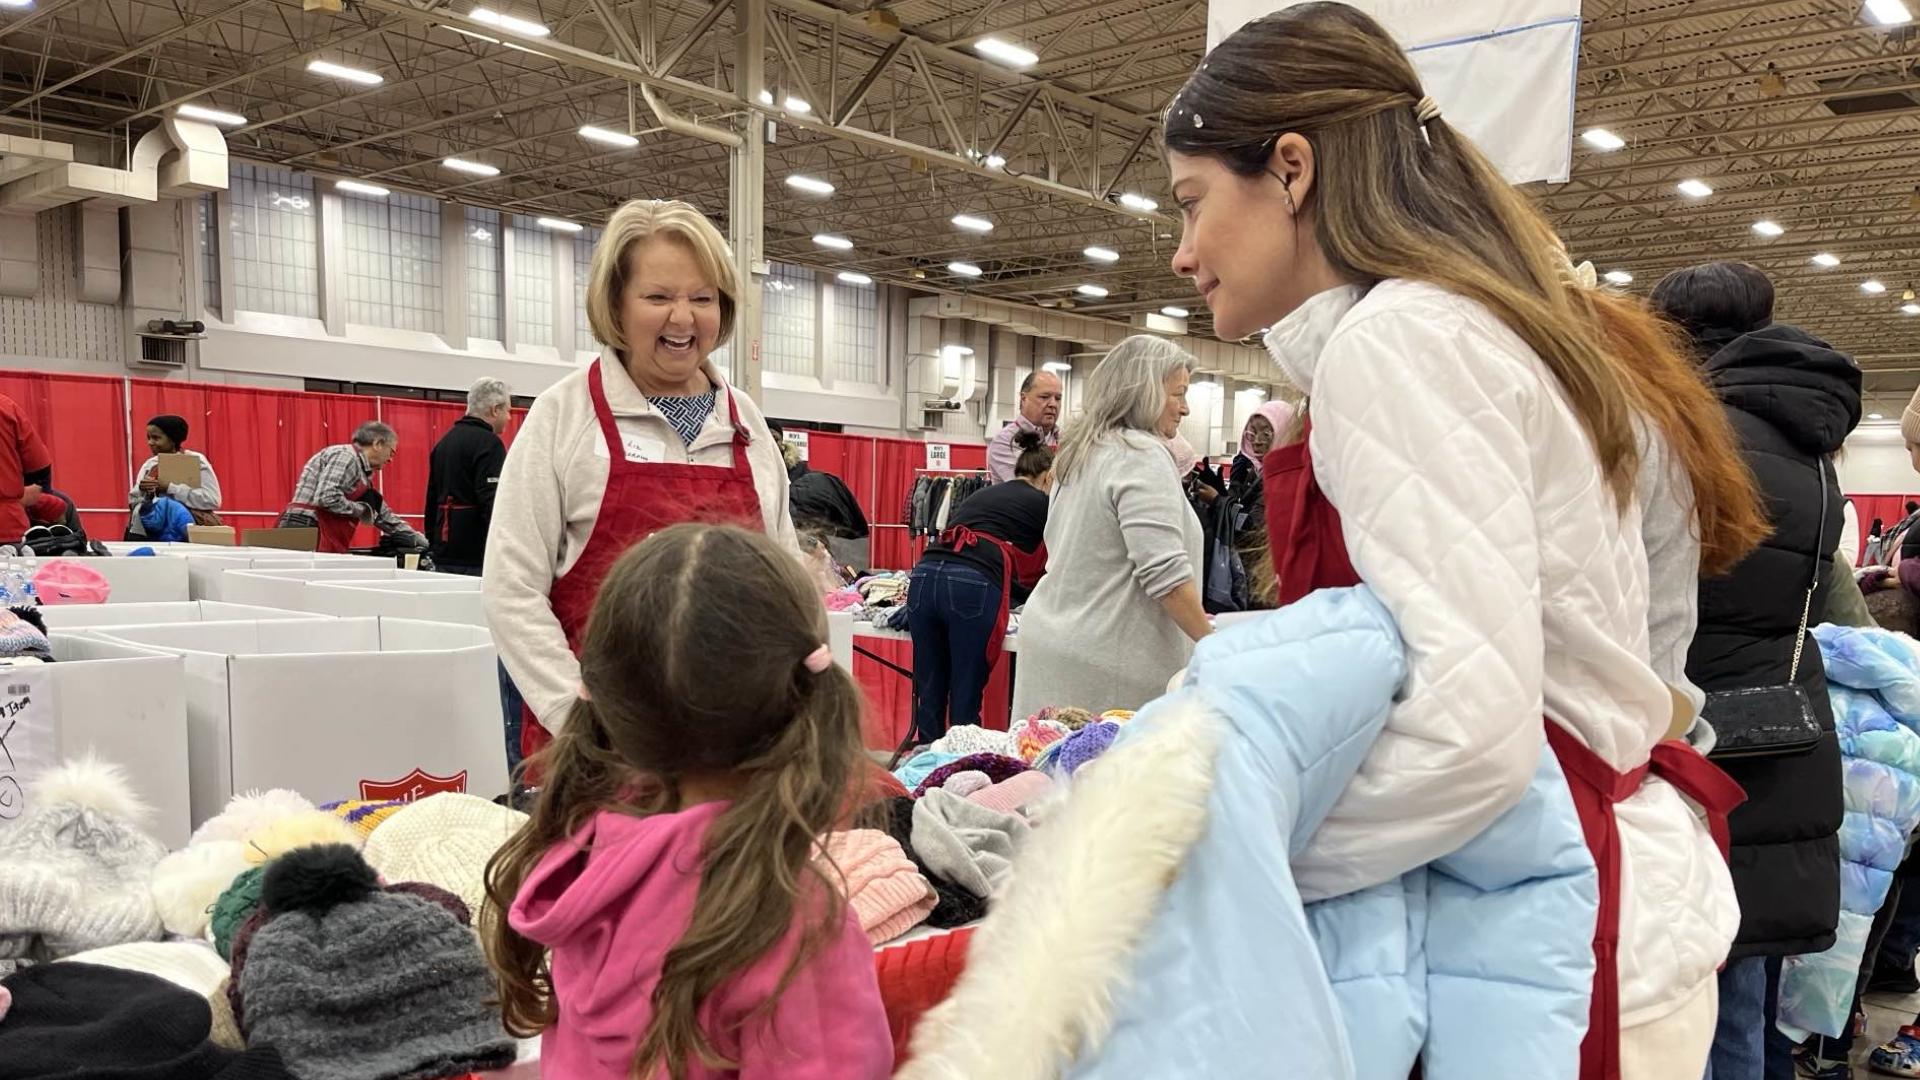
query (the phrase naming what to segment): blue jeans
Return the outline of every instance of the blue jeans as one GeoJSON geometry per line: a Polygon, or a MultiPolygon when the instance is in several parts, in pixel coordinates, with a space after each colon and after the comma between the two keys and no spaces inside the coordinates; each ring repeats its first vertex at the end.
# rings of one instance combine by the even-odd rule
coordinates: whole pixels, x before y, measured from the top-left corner
{"type": "Polygon", "coordinates": [[[518,783],[516,773],[522,761],[520,740],[523,714],[523,698],[501,662],[498,666],[498,682],[504,722],[507,761],[510,782],[518,783]]]}
{"type": "Polygon", "coordinates": [[[1780,959],[1761,956],[1730,961],[1719,975],[1719,1016],[1705,1080],[1794,1080],[1795,1071],[1790,1054],[1793,1045],[1775,1026],[1780,959]]]}
{"type": "Polygon", "coordinates": [[[926,743],[941,737],[950,725],[979,724],[983,690],[991,673],[987,663],[986,646],[1000,611],[1001,586],[975,567],[952,560],[921,562],[912,572],[909,589],[908,625],[912,638],[914,685],[914,728],[917,742],[926,743]]]}

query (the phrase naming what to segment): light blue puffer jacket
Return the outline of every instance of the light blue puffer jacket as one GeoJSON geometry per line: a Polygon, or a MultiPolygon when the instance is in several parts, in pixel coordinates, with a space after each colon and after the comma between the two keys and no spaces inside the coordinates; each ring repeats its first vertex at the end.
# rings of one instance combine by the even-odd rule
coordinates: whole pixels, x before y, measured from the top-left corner
{"type": "Polygon", "coordinates": [[[1013,886],[975,937],[966,974],[948,1001],[926,1018],[901,1078],[1136,1080],[1166,1076],[1294,1076],[1328,1080],[1405,1080],[1418,1056],[1429,1080],[1575,1077],[1590,999],[1596,878],[1563,777],[1548,751],[1523,802],[1460,852],[1385,885],[1306,907],[1295,886],[1289,860],[1306,846],[1380,731],[1407,669],[1397,629],[1367,588],[1318,591],[1290,607],[1234,626],[1199,643],[1183,687],[1144,709],[1109,753],[1080,775],[1016,864],[1013,886]]]}

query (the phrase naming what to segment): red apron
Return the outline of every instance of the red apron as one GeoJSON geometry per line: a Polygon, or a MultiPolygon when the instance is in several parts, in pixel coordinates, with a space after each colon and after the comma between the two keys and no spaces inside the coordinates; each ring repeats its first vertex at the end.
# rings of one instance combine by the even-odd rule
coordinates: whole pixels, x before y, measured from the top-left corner
{"type": "MultiPolygon", "coordinates": [[[[317,552],[325,553],[348,553],[360,522],[354,516],[338,514],[316,504],[308,503],[293,503],[288,509],[308,513],[315,518],[318,530],[317,552]]],[[[369,482],[363,481],[346,493],[347,500],[355,502],[360,501],[371,487],[369,482]]]]}
{"type": "MultiPolygon", "coordinates": [[[[1710,831],[1724,857],[1728,848],[1727,814],[1746,797],[1737,783],[1686,744],[1672,740],[1656,745],[1648,762],[1622,774],[1567,730],[1547,719],[1546,736],[1566,776],[1586,840],[1598,868],[1600,898],[1594,941],[1596,971],[1588,1032],[1581,1048],[1581,1080],[1620,1080],[1618,952],[1620,932],[1621,849],[1613,806],[1634,794],[1649,773],[1660,776],[1705,809],[1710,831]]],[[[1272,450],[1263,460],[1263,479],[1269,537],[1282,604],[1290,603],[1319,588],[1353,586],[1362,583],[1347,555],[1338,512],[1317,485],[1306,435],[1299,442],[1272,450]]]]}
{"type": "MultiPolygon", "coordinates": [[[[732,524],[763,531],[764,521],[747,452],[750,437],[741,423],[730,392],[726,400],[734,435],[731,467],[630,462],[604,391],[599,359],[589,368],[588,385],[609,458],[608,479],[597,518],[585,548],[572,566],[553,583],[549,593],[550,607],[567,636],[569,645],[578,656],[591,611],[606,572],[628,548],[665,527],[689,521],[732,524]]],[[[551,736],[524,705],[520,749],[529,757],[549,744],[551,736]]]]}
{"type": "Polygon", "coordinates": [[[1022,551],[1008,541],[978,532],[967,526],[955,525],[941,535],[940,542],[953,551],[958,552],[979,543],[991,544],[1001,553],[1002,573],[1000,600],[997,618],[988,638],[985,655],[988,672],[992,672],[1001,659],[1010,612],[1011,590],[1015,579],[1024,584],[1035,582],[1045,573],[1047,552],[1044,542],[1031,554],[1022,551]]]}

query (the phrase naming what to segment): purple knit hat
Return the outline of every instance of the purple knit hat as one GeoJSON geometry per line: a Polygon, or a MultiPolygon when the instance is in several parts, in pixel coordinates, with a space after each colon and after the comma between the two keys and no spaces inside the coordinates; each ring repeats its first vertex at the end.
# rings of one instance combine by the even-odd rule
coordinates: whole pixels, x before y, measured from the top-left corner
{"type": "Polygon", "coordinates": [[[1120,729],[1120,724],[1103,720],[1090,724],[1059,742],[1051,758],[1052,770],[1057,774],[1070,775],[1105,752],[1112,744],[1120,729]]]}
{"type": "Polygon", "coordinates": [[[959,772],[972,770],[983,773],[995,784],[1027,770],[1031,767],[1018,758],[992,753],[977,753],[959,759],[942,766],[929,774],[912,793],[917,800],[931,790],[942,787],[950,777],[959,772]]]}

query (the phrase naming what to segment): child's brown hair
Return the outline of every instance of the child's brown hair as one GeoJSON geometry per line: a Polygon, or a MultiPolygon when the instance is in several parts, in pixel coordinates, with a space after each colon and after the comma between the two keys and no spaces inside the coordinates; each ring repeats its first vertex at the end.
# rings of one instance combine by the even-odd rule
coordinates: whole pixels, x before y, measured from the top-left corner
{"type": "Polygon", "coordinates": [[[482,928],[488,956],[499,977],[508,1030],[529,1037],[555,1021],[556,1008],[542,947],[511,930],[504,916],[522,884],[544,855],[604,809],[639,815],[680,810],[680,779],[731,773],[741,777],[740,795],[706,832],[693,922],[667,955],[631,1075],[683,1077],[694,1059],[722,1068],[730,1066],[696,1018],[702,1004],[719,986],[766,954],[800,918],[807,926],[781,987],[838,925],[837,904],[819,902],[834,888],[813,862],[817,841],[842,815],[862,751],[859,689],[837,663],[814,672],[807,663],[826,642],[825,610],[794,555],[760,534],[729,526],[679,525],[660,531],[628,551],[610,570],[596,603],[580,656],[584,693],[550,747],[529,764],[545,778],[529,823],[489,862],[482,928]]]}

